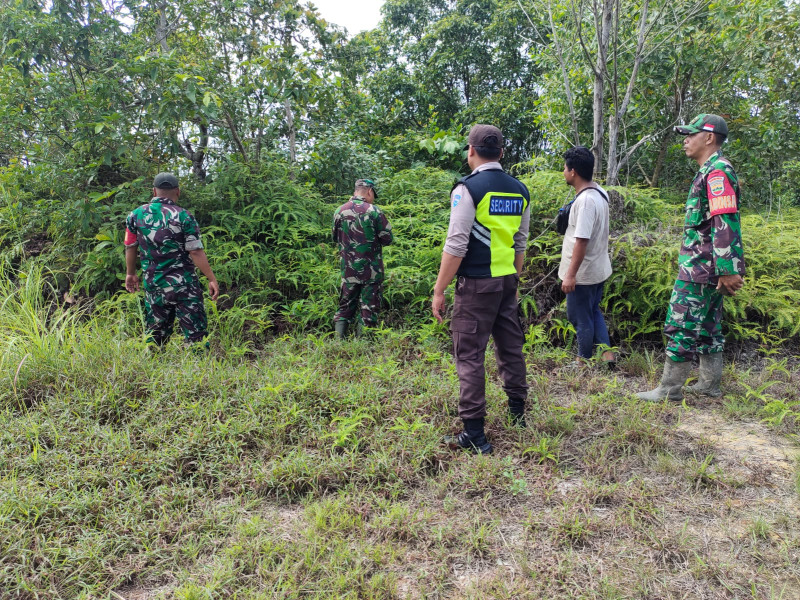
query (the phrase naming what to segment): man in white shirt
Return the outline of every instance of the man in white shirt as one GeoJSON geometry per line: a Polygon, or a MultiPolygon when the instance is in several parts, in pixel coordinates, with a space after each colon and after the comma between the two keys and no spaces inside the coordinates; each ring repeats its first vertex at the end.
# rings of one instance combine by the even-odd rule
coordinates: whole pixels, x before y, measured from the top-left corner
{"type": "MultiPolygon", "coordinates": [[[[610,339],[604,318],[599,306],[602,299],[604,284],[612,272],[608,248],[609,232],[609,210],[607,193],[592,180],[594,157],[586,147],[573,147],[565,153],[564,179],[567,184],[575,189],[576,195],[570,211],[568,227],[564,237],[559,273],[563,290],[567,297],[567,317],[576,329],[579,359],[590,359],[599,345],[610,346],[610,339]]],[[[606,349],[601,357],[604,362],[613,364],[614,354],[606,349]]]]}

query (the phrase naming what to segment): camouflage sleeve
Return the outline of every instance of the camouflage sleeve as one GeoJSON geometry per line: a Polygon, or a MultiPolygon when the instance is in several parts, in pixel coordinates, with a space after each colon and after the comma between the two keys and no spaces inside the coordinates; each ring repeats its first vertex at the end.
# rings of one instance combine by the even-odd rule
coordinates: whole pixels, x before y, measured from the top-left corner
{"type": "Polygon", "coordinates": [[[393,234],[391,225],[386,216],[382,211],[378,210],[376,214],[375,222],[375,230],[377,233],[377,238],[382,246],[389,246],[393,241],[393,234]]]}
{"type": "Polygon", "coordinates": [[[182,227],[184,236],[184,247],[186,251],[190,251],[203,249],[203,245],[200,236],[199,226],[195,218],[190,213],[186,212],[182,223],[182,227]]]}
{"type": "Polygon", "coordinates": [[[736,193],[728,175],[724,170],[716,169],[709,174],[707,181],[707,191],[712,224],[711,235],[714,255],[715,275],[733,275],[738,274],[744,276],[745,272],[744,254],[741,236],[741,226],[736,193]]]}
{"type": "Polygon", "coordinates": [[[711,234],[715,261],[715,275],[745,275],[745,267],[743,247],[741,237],[741,226],[738,211],[737,213],[721,214],[712,217],[712,227],[711,234]]]}
{"type": "Polygon", "coordinates": [[[137,246],[138,244],[137,232],[135,222],[135,218],[133,213],[130,213],[126,219],[126,231],[124,241],[124,246],[129,247],[137,246]]]}

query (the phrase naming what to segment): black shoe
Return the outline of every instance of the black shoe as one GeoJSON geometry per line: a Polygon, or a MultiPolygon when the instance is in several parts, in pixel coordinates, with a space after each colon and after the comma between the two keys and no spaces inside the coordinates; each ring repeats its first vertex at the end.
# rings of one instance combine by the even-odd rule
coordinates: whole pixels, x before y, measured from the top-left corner
{"type": "Polygon", "coordinates": [[[474,454],[491,454],[493,451],[493,446],[489,443],[484,435],[483,435],[474,440],[465,430],[457,435],[452,435],[444,436],[444,443],[448,444],[451,450],[467,450],[474,454]]]}
{"type": "Polygon", "coordinates": [[[508,403],[509,411],[509,421],[512,426],[520,428],[526,428],[525,411],[525,400],[513,399],[515,400],[509,399],[508,403]]]}
{"type": "Polygon", "coordinates": [[[519,413],[509,412],[509,424],[513,427],[524,429],[527,427],[526,419],[524,413],[519,413]]]}

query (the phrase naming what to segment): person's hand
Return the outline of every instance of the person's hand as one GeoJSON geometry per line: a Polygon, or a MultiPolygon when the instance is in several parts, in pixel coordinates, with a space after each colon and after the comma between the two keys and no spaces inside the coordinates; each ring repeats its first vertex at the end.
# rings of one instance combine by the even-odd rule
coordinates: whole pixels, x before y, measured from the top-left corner
{"type": "Polygon", "coordinates": [[[446,304],[444,293],[438,293],[434,290],[432,302],[432,313],[439,323],[443,323],[443,315],[445,310],[446,304]]]}
{"type": "Polygon", "coordinates": [[[564,278],[562,282],[561,288],[564,293],[567,294],[574,292],[576,285],[576,277],[567,275],[564,278]]]}
{"type": "Polygon", "coordinates": [[[217,281],[213,280],[208,282],[208,288],[210,297],[212,301],[216,301],[219,295],[219,286],[217,281]]]}
{"type": "Polygon", "coordinates": [[[731,296],[735,295],[744,285],[744,281],[741,275],[735,274],[733,275],[723,275],[719,276],[718,284],[716,289],[724,295],[731,296]]]}
{"type": "Polygon", "coordinates": [[[125,281],[125,287],[128,292],[133,293],[139,290],[140,283],[137,275],[133,274],[127,274],[125,281]]]}

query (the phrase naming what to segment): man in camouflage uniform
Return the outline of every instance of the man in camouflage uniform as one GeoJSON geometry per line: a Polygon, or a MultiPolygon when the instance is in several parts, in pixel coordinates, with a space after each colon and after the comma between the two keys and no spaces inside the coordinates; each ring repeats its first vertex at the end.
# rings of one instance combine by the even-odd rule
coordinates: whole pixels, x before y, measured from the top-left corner
{"type": "Polygon", "coordinates": [[[125,286],[132,294],[139,289],[136,259],[138,245],[142,266],[144,283],[146,328],[152,341],[161,348],[171,336],[176,314],[187,343],[200,342],[207,334],[207,320],[200,283],[196,271],[197,267],[208,279],[209,294],[215,302],[219,293],[218,284],[204,251],[197,222],[190,213],[176,204],[180,195],[179,180],[169,172],[155,176],[152,200],[131,212],[126,221],[125,249],[127,272],[125,286]]]}
{"type": "Polygon", "coordinates": [[[383,212],[373,203],[377,197],[374,181],[367,179],[357,179],[353,197],[335,211],[332,232],[333,241],[339,245],[341,277],[342,281],[338,309],[334,317],[336,336],[341,339],[345,337],[349,324],[353,319],[360,303],[361,324],[371,327],[377,325],[377,314],[381,305],[384,274],[382,247],[392,244],[393,239],[391,226],[383,212]]]}
{"type": "Polygon", "coordinates": [[[682,387],[690,372],[693,358],[699,354],[699,376],[697,384],[690,387],[690,391],[712,397],[721,397],[722,357],[724,339],[721,329],[724,296],[735,294],[744,284],[745,267],[739,214],[740,192],[737,176],[731,164],[721,153],[721,146],[728,134],[728,128],[723,118],[712,114],[701,114],[688,125],[676,127],[676,132],[685,136],[683,145],[685,154],[701,166],[694,179],[687,199],[683,243],[679,256],[679,272],[672,294],[664,331],[668,341],[666,348],[667,357],[661,381],[657,389],[637,394],[640,399],[652,401],[682,399],[682,387]]]}

